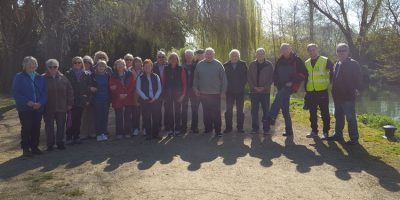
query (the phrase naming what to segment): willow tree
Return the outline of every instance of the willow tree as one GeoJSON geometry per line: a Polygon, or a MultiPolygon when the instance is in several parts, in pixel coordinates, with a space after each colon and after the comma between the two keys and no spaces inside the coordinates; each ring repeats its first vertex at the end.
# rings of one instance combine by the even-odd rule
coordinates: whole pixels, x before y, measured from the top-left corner
{"type": "Polygon", "coordinates": [[[199,20],[200,24],[197,28],[195,37],[198,44],[198,46],[205,47],[212,46],[216,51],[216,56],[223,61],[227,59],[228,52],[232,49],[235,48],[240,50],[243,59],[248,60],[254,59],[254,50],[258,47],[261,34],[261,7],[256,0],[202,0],[200,3],[200,13],[199,20]]]}

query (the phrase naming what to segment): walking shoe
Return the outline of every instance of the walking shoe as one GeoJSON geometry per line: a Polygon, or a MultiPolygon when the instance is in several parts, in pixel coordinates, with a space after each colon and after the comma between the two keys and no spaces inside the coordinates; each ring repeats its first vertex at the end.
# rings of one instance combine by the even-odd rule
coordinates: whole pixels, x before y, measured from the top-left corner
{"type": "Polygon", "coordinates": [[[344,142],[344,141],[343,137],[335,135],[332,136],[327,138],[326,140],[331,141],[335,141],[344,142]]]}
{"type": "Polygon", "coordinates": [[[75,139],[74,139],[73,143],[74,141],[74,144],[82,144],[81,139],[79,138],[75,139]]]}
{"type": "Polygon", "coordinates": [[[306,138],[311,138],[318,137],[318,133],[317,133],[313,131],[310,132],[310,133],[306,135],[306,138]]]}
{"type": "Polygon", "coordinates": [[[70,140],[66,140],[66,144],[69,145],[73,145],[74,144],[72,140],[73,139],[68,139],[70,140]]]}
{"type": "Polygon", "coordinates": [[[359,144],[359,142],[355,140],[350,140],[348,141],[344,144],[348,145],[352,146],[350,145],[355,145],[359,144]]]}
{"type": "Polygon", "coordinates": [[[215,137],[222,137],[223,136],[222,133],[217,133],[216,132],[215,137]]]}
{"type": "Polygon", "coordinates": [[[108,140],[108,136],[106,134],[102,134],[102,136],[103,140],[101,141],[105,141],[108,140]]]}
{"type": "Polygon", "coordinates": [[[321,138],[321,140],[325,140],[329,137],[329,133],[328,132],[324,132],[321,138]]]}
{"type": "Polygon", "coordinates": [[[132,134],[134,136],[138,136],[139,134],[139,130],[137,129],[135,129],[132,134]]]}
{"type": "Polygon", "coordinates": [[[36,155],[40,155],[44,153],[39,149],[37,147],[36,149],[32,149],[32,154],[36,155]]]}
{"type": "Polygon", "coordinates": [[[99,142],[104,140],[103,137],[104,134],[100,134],[102,135],[98,135],[96,138],[97,142],[98,140],[99,142]]]}
{"type": "Polygon", "coordinates": [[[57,147],[58,150],[64,150],[67,148],[63,145],[65,144],[58,144],[57,147]]]}
{"type": "Polygon", "coordinates": [[[228,133],[232,132],[232,129],[226,129],[222,132],[224,133],[228,133]]]}
{"type": "Polygon", "coordinates": [[[157,135],[158,136],[153,136],[153,139],[160,140],[162,139],[162,137],[157,135]]]}
{"type": "Polygon", "coordinates": [[[175,131],[174,134],[174,136],[180,136],[181,134],[181,132],[179,131],[175,131]]]}
{"type": "Polygon", "coordinates": [[[54,147],[52,146],[47,146],[47,147],[46,151],[50,152],[54,150],[54,147]]]}
{"type": "Polygon", "coordinates": [[[23,153],[22,156],[25,157],[32,157],[33,156],[32,152],[28,149],[23,149],[23,153]]]}
{"type": "Polygon", "coordinates": [[[174,136],[174,132],[172,131],[168,131],[167,134],[168,137],[173,137],[174,136]]]}
{"type": "Polygon", "coordinates": [[[293,132],[289,132],[287,131],[283,133],[283,136],[288,137],[293,136],[293,132]]]}
{"type": "Polygon", "coordinates": [[[246,132],[242,129],[238,129],[238,132],[240,133],[244,133],[246,132]]]}

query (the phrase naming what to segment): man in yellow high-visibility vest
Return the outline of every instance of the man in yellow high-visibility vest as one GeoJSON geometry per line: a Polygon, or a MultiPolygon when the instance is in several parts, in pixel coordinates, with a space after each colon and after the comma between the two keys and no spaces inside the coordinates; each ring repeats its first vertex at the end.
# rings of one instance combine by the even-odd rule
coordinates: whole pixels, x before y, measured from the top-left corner
{"type": "Polygon", "coordinates": [[[317,137],[318,135],[317,111],[319,106],[323,122],[323,130],[322,139],[326,139],[329,135],[330,126],[329,103],[329,97],[328,90],[330,83],[334,64],[326,57],[319,55],[319,50],[317,44],[309,44],[307,48],[310,58],[304,62],[308,73],[306,77],[305,86],[306,94],[305,98],[306,104],[309,110],[310,115],[311,131],[307,136],[308,138],[317,137]]]}

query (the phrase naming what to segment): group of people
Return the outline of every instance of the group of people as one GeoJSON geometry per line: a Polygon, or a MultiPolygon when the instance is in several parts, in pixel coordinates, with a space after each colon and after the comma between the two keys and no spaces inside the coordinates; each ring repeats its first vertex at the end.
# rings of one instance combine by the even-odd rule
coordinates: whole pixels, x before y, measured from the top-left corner
{"type": "Polygon", "coordinates": [[[179,54],[173,53],[167,54],[162,51],[157,51],[157,61],[153,63],[150,59],[143,60],[129,53],[114,62],[113,67],[108,66],[108,55],[101,51],[96,52],[93,59],[89,56],[72,58],[72,67],[64,74],[59,71],[59,62],[55,59],[48,59],[45,64],[47,71],[41,75],[36,72],[38,65],[37,60],[30,56],[24,58],[22,64],[24,70],[15,76],[12,89],[21,125],[21,146],[24,157],[42,153],[38,146],[42,117],[44,118],[48,152],[54,150],[55,146],[61,150],[65,149],[65,144],[81,144],[81,132],[89,138],[95,138],[99,141],[105,141],[109,138],[108,127],[110,103],[115,111],[115,130],[116,138],[121,139],[144,134],[148,140],[154,139],[158,140],[162,139],[160,131],[163,126],[169,138],[188,133],[188,116],[189,104],[191,109],[191,121],[190,132],[199,134],[198,119],[199,104],[203,106],[204,133],[215,132],[216,138],[233,131],[233,107],[236,106],[236,124],[237,132],[244,133],[244,102],[247,84],[251,102],[252,134],[259,133],[261,122],[263,127],[263,133],[269,135],[281,109],[285,123],[284,136],[293,136],[293,130],[290,112],[290,95],[300,89],[303,80],[306,93],[305,98],[305,106],[310,112],[311,131],[306,137],[318,137],[317,111],[319,107],[323,122],[322,139],[342,141],[345,116],[348,122],[350,139],[347,144],[351,145],[358,144],[358,133],[355,112],[355,98],[359,93],[361,82],[361,74],[358,62],[350,58],[348,44],[340,43],[336,49],[338,60],[335,64],[326,57],[319,55],[317,44],[310,44],[306,47],[311,57],[304,62],[294,52],[289,44],[283,43],[280,49],[281,55],[274,65],[266,59],[266,51],[262,48],[258,48],[255,53],[255,60],[248,64],[240,59],[240,51],[236,49],[230,51],[228,61],[223,64],[215,58],[215,52],[212,48],[193,50],[187,49],[184,54],[184,61],[180,62],[179,54]],[[332,85],[336,122],[334,135],[329,137],[330,124],[328,88],[332,85]],[[226,98],[225,131],[221,131],[221,96],[226,98]],[[270,96],[272,83],[277,87],[277,93],[270,108],[270,96]],[[262,109],[262,119],[258,117],[260,104],[262,109]]]}

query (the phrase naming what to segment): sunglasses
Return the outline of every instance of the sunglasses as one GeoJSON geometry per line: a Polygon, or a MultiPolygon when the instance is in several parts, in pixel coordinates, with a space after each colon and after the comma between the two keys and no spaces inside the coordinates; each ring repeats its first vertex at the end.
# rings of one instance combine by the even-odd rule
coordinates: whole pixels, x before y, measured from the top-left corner
{"type": "Polygon", "coordinates": [[[73,64],[82,64],[82,62],[73,62],[73,64]]]}
{"type": "Polygon", "coordinates": [[[49,69],[54,69],[58,68],[58,66],[48,66],[49,69]]]}

